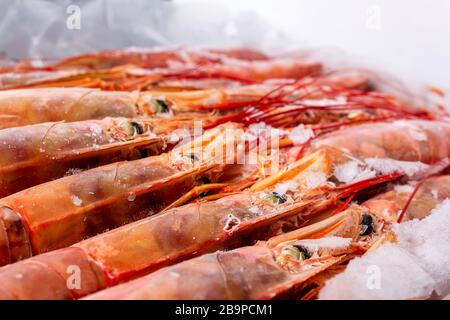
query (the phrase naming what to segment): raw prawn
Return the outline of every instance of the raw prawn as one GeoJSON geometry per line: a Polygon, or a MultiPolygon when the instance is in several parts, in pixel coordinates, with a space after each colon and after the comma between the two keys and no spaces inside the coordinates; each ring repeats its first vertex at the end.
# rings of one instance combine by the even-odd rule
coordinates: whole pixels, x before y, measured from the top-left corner
{"type": "Polygon", "coordinates": [[[165,154],[127,162],[119,162],[89,170],[32,187],[11,195],[0,200],[0,219],[3,223],[3,231],[6,235],[1,246],[9,248],[5,251],[8,255],[0,259],[8,263],[23,259],[32,255],[67,246],[86,238],[107,230],[153,214],[166,207],[198,184],[217,181],[228,164],[224,161],[217,161],[213,152],[227,143],[233,144],[242,133],[242,129],[231,124],[205,132],[189,144],[180,146],[165,154]]]}

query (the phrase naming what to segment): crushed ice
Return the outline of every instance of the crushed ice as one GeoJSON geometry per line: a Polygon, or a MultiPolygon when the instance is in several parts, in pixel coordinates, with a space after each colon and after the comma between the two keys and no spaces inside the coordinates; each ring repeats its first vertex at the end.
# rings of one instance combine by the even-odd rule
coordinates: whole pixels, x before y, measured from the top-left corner
{"type": "Polygon", "coordinates": [[[447,199],[431,211],[430,215],[422,220],[415,220],[399,224],[394,227],[398,240],[396,244],[385,244],[373,251],[360,258],[356,258],[349,263],[345,271],[328,281],[319,294],[319,299],[411,299],[437,297],[442,297],[450,293],[450,258],[449,254],[450,248],[450,200],[447,199]]]}
{"type": "Polygon", "coordinates": [[[76,195],[72,195],[71,197],[72,203],[76,206],[81,206],[83,202],[82,203],[82,199],[81,199],[77,196],[76,195]]]}
{"type": "Polygon", "coordinates": [[[419,161],[415,162],[411,161],[403,161],[385,158],[366,158],[365,161],[371,169],[375,170],[383,174],[390,174],[396,172],[403,173],[408,176],[412,176],[417,173],[426,170],[429,166],[419,161]]]}
{"type": "Polygon", "coordinates": [[[291,131],[288,135],[288,136],[295,146],[296,145],[301,145],[308,141],[310,139],[314,137],[314,133],[312,129],[310,128],[305,128],[304,124],[300,124],[291,130],[291,131]]]}
{"type": "Polygon", "coordinates": [[[376,176],[376,172],[364,167],[358,162],[353,160],[346,163],[339,165],[334,168],[334,175],[338,181],[345,183],[351,183],[367,179],[372,178],[376,176]]]}
{"type": "Polygon", "coordinates": [[[420,172],[424,171],[429,167],[428,165],[418,161],[403,161],[386,158],[368,158],[362,161],[351,160],[334,168],[334,175],[338,181],[345,183],[351,183],[375,177],[378,174],[384,174],[401,173],[410,177],[420,172]]]}

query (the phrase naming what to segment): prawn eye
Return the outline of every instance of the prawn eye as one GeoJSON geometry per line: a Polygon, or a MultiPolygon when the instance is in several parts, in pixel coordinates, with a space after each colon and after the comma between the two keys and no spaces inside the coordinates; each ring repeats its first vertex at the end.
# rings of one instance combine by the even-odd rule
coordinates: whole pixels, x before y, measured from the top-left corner
{"type": "Polygon", "coordinates": [[[293,246],[289,246],[283,249],[283,254],[292,256],[297,260],[302,261],[307,259],[311,257],[311,255],[305,247],[300,245],[291,245],[293,246]]]}
{"type": "Polygon", "coordinates": [[[286,202],[287,200],[287,198],[283,195],[281,195],[276,192],[272,192],[268,194],[263,198],[266,200],[274,204],[281,204],[286,202]]]}
{"type": "Polygon", "coordinates": [[[156,99],[152,101],[152,108],[155,113],[168,113],[170,110],[169,105],[162,99],[156,99]]]}
{"type": "Polygon", "coordinates": [[[373,218],[371,215],[365,214],[363,216],[362,214],[361,224],[360,222],[361,228],[360,235],[363,236],[368,235],[373,232],[373,218]]]}
{"type": "Polygon", "coordinates": [[[139,134],[143,134],[144,132],[144,126],[139,123],[133,121],[130,123],[132,128],[134,129],[134,133],[139,134]]]}
{"type": "Polygon", "coordinates": [[[294,247],[299,251],[301,256],[303,260],[308,259],[312,256],[311,255],[307,249],[306,247],[299,245],[293,245],[293,247],[294,247]]]}

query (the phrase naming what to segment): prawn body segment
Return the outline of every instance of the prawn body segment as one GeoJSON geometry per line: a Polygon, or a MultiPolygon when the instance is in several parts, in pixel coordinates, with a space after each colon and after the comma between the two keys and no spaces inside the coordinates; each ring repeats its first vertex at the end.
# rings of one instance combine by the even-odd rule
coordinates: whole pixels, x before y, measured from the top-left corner
{"type": "Polygon", "coordinates": [[[0,91],[0,128],[14,127],[45,122],[60,121],[77,121],[91,119],[101,119],[107,117],[121,117],[134,118],[139,115],[139,111],[136,106],[137,97],[133,94],[128,92],[104,92],[96,89],[76,88],[47,88],[43,89],[31,89],[0,91]]]}
{"type": "Polygon", "coordinates": [[[165,144],[164,136],[153,136],[148,125],[144,121],[121,118],[106,118],[101,120],[88,120],[77,122],[61,122],[45,123],[0,130],[0,196],[5,196],[32,186],[87,169],[117,161],[139,159],[144,155],[160,154],[165,144]]]}

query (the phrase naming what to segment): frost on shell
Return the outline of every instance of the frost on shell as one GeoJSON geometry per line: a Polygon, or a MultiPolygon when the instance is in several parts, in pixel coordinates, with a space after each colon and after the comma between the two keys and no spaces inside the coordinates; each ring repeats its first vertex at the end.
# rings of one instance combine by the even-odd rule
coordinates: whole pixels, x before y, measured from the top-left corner
{"type": "Polygon", "coordinates": [[[367,179],[372,178],[376,176],[376,172],[364,167],[358,162],[353,160],[346,163],[339,165],[334,168],[334,175],[338,181],[345,183],[351,183],[367,179]]]}
{"type": "Polygon", "coordinates": [[[83,202],[82,199],[81,199],[77,196],[76,195],[72,195],[71,198],[72,203],[76,206],[81,206],[83,202]]]}
{"type": "Polygon", "coordinates": [[[426,131],[425,133],[419,126],[409,122],[407,122],[403,120],[399,120],[394,122],[398,127],[399,125],[402,129],[406,129],[411,137],[416,140],[419,141],[426,141],[427,139],[426,131]]]}
{"type": "Polygon", "coordinates": [[[439,197],[439,191],[435,189],[431,190],[432,197],[435,199],[438,199],[439,197]]]}
{"type": "Polygon", "coordinates": [[[394,187],[394,191],[397,193],[409,193],[409,194],[413,192],[414,191],[414,187],[410,185],[406,184],[407,185],[395,185],[394,187]]]}
{"type": "Polygon", "coordinates": [[[402,161],[386,158],[368,158],[362,161],[351,160],[334,168],[334,175],[338,181],[345,183],[351,183],[367,179],[372,178],[379,174],[383,175],[395,173],[402,173],[410,177],[418,173],[426,170],[429,166],[421,162],[402,161]]]}
{"type": "Polygon", "coordinates": [[[395,244],[386,244],[360,258],[356,258],[349,263],[345,271],[328,281],[319,294],[319,299],[404,299],[427,298],[435,295],[442,297],[450,293],[450,258],[449,254],[450,250],[450,200],[447,199],[430,212],[429,216],[421,220],[414,220],[399,224],[393,227],[399,241],[395,244]]]}
{"type": "Polygon", "coordinates": [[[293,142],[294,145],[301,145],[308,141],[310,139],[314,137],[314,133],[312,129],[311,128],[307,128],[302,124],[300,124],[291,130],[291,131],[288,135],[289,139],[293,142]]]}
{"type": "Polygon", "coordinates": [[[313,189],[323,185],[327,183],[328,181],[326,174],[322,172],[307,171],[304,173],[304,177],[306,181],[306,187],[309,189],[313,189]]]}
{"type": "Polygon", "coordinates": [[[413,138],[418,141],[425,141],[427,140],[427,136],[423,131],[419,130],[410,130],[410,133],[413,138]]]}
{"type": "Polygon", "coordinates": [[[258,214],[260,211],[260,209],[256,206],[251,206],[249,209],[250,212],[254,214],[258,214]]]}
{"type": "Polygon", "coordinates": [[[375,170],[383,174],[390,174],[396,172],[403,173],[407,175],[407,176],[411,176],[427,169],[429,166],[421,162],[403,161],[396,160],[387,158],[366,158],[365,161],[371,169],[375,170]]]}
{"type": "Polygon", "coordinates": [[[72,168],[68,169],[64,175],[65,176],[70,176],[76,174],[77,174],[83,171],[82,169],[78,168],[72,168]]]}
{"type": "Polygon", "coordinates": [[[334,99],[307,99],[301,100],[302,105],[313,106],[321,106],[325,107],[328,106],[341,105],[347,103],[347,98],[344,96],[339,96],[334,99]]]}
{"type": "Polygon", "coordinates": [[[288,182],[280,183],[279,183],[275,186],[274,191],[275,192],[281,196],[285,195],[288,191],[295,191],[298,187],[298,186],[295,182],[291,181],[286,181],[288,182]]]}
{"type": "Polygon", "coordinates": [[[249,129],[249,133],[258,136],[272,137],[285,135],[289,133],[288,132],[282,129],[278,129],[266,124],[266,123],[262,122],[258,122],[258,123],[251,124],[248,128],[249,129]]]}

